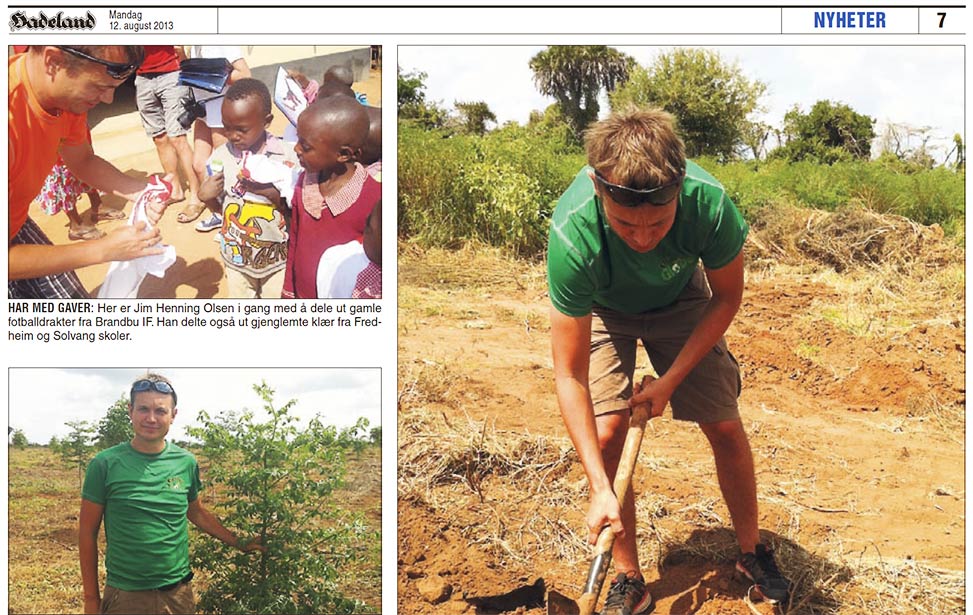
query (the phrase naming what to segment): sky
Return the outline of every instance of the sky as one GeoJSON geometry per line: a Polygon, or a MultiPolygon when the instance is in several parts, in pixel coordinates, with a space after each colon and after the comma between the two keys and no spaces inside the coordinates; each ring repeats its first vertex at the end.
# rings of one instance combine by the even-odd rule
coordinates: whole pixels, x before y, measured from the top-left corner
{"type": "MultiPolygon", "coordinates": [[[[954,133],[964,134],[963,49],[958,46],[711,46],[728,62],[738,62],[744,74],[767,84],[768,91],[760,102],[767,109],[753,117],[779,127],[785,113],[797,103],[806,112],[817,100],[826,99],[843,103],[877,120],[876,133],[880,134],[887,122],[932,127],[936,139],[929,143],[951,148],[954,133]]],[[[545,47],[509,46],[399,46],[398,65],[404,71],[420,70],[427,73],[427,98],[451,108],[455,101],[485,101],[496,115],[500,124],[511,120],[525,124],[531,110],[544,108],[555,101],[537,92],[528,63],[530,58],[545,47]]],[[[619,50],[633,56],[643,67],[673,47],[617,46],[619,50]]]]}
{"type": "MultiPolygon", "coordinates": [[[[250,369],[178,369],[150,368],[171,381],[178,397],[177,414],[169,434],[170,439],[186,439],[184,426],[194,423],[199,411],[205,409],[212,417],[221,411],[251,409],[257,417],[264,416],[263,403],[251,387],[264,381],[275,390],[274,403],[277,408],[292,399],[298,400],[291,413],[303,424],[319,412],[324,423],[341,427],[351,426],[361,417],[367,418],[372,427],[381,425],[380,369],[296,369],[292,368],[250,369]]],[[[53,434],[63,438],[69,431],[64,422],[77,420],[98,421],[121,395],[127,396],[132,382],[145,373],[146,369],[9,369],[9,426],[23,430],[31,443],[47,444],[53,434]]]]}

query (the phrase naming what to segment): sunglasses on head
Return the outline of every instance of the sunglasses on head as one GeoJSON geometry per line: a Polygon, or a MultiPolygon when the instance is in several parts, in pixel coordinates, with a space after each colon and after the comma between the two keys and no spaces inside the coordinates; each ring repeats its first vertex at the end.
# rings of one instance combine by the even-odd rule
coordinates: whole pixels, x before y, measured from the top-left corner
{"type": "Polygon", "coordinates": [[[605,190],[612,200],[622,206],[629,207],[634,207],[644,204],[650,204],[656,206],[660,206],[668,204],[680,193],[685,175],[685,171],[681,172],[674,180],[651,189],[635,189],[609,182],[596,170],[595,177],[605,190]]]}
{"type": "Polygon", "coordinates": [[[132,386],[132,393],[147,392],[145,391],[153,390],[159,393],[171,395],[175,395],[174,389],[167,382],[143,379],[135,382],[132,386]]]}
{"type": "Polygon", "coordinates": [[[104,66],[108,75],[117,80],[123,80],[130,76],[138,67],[138,64],[110,62],[93,56],[69,46],[55,46],[59,49],[72,55],[95,63],[104,66]]]}

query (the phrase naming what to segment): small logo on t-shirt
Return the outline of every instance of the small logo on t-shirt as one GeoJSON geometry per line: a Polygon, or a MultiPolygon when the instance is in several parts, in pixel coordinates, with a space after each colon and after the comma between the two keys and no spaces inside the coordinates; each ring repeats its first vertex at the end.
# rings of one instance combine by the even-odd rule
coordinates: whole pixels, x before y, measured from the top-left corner
{"type": "Polygon", "coordinates": [[[686,258],[688,259],[678,259],[670,263],[666,262],[661,262],[661,276],[663,280],[668,282],[677,276],[681,272],[693,264],[693,260],[686,258]]]}
{"type": "Polygon", "coordinates": [[[167,485],[170,490],[181,491],[185,489],[185,483],[182,477],[178,476],[174,476],[167,479],[167,485]]]}

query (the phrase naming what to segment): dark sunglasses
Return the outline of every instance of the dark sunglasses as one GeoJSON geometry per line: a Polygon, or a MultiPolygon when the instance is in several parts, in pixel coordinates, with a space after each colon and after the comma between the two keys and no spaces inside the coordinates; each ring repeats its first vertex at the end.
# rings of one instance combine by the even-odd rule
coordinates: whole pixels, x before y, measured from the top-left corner
{"type": "Polygon", "coordinates": [[[105,67],[108,75],[117,80],[123,80],[127,78],[138,68],[139,64],[119,63],[111,62],[98,58],[94,57],[72,47],[66,46],[55,46],[59,49],[77,57],[96,63],[105,67]]]}
{"type": "Polygon", "coordinates": [[[143,379],[135,382],[132,386],[132,394],[153,390],[159,393],[171,395],[175,396],[175,392],[171,385],[165,382],[143,379]]]}
{"type": "Polygon", "coordinates": [[[655,188],[644,190],[630,188],[609,182],[596,170],[595,177],[603,187],[612,200],[622,206],[629,207],[635,207],[646,203],[656,206],[660,206],[668,204],[680,193],[685,175],[684,170],[673,180],[655,188]]]}

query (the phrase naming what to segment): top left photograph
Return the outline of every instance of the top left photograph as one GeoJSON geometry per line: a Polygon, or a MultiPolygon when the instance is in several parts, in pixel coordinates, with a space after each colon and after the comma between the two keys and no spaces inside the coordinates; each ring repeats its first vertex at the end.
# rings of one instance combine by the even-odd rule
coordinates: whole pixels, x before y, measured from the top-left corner
{"type": "Polygon", "coordinates": [[[126,299],[381,298],[382,56],[381,46],[112,46],[52,45],[8,47],[9,99],[8,124],[8,297],[12,299],[126,299]]]}

